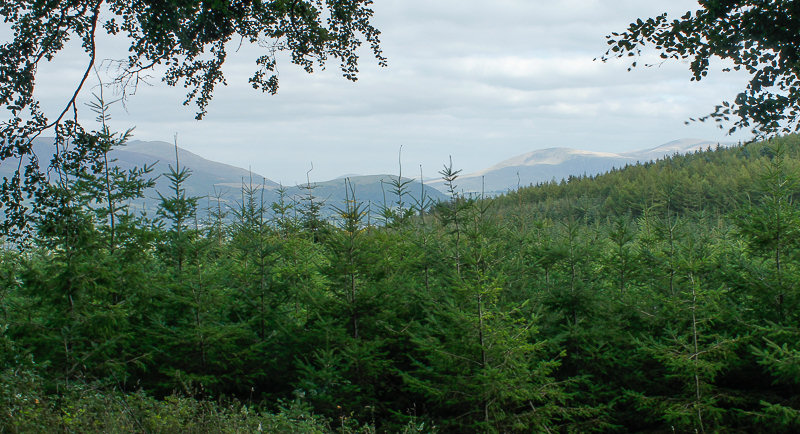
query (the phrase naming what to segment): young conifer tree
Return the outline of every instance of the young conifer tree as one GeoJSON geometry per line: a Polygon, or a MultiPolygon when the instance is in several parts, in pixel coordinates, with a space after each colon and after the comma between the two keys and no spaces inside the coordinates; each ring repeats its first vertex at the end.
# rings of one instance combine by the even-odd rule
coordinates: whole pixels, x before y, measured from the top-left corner
{"type": "Polygon", "coordinates": [[[199,221],[197,216],[199,197],[188,195],[185,186],[192,173],[190,169],[181,165],[176,135],[174,140],[175,156],[175,165],[169,164],[168,171],[163,174],[169,182],[169,195],[158,192],[159,200],[157,212],[161,225],[167,224],[160,247],[160,256],[166,266],[162,298],[167,317],[162,320],[170,326],[157,328],[156,333],[161,352],[158,362],[164,365],[163,371],[170,371],[172,387],[178,383],[188,390],[197,386],[212,386],[216,381],[214,375],[209,375],[212,357],[210,348],[213,340],[208,318],[214,305],[212,292],[202,263],[204,247],[200,235],[199,221]]]}
{"type": "Polygon", "coordinates": [[[635,269],[634,256],[634,243],[636,234],[629,214],[625,216],[619,216],[614,219],[608,233],[613,249],[610,256],[606,259],[608,267],[612,268],[615,275],[615,286],[620,297],[625,295],[632,279],[632,275],[635,269]]]}
{"type": "MultiPolygon", "coordinates": [[[[744,274],[745,280],[743,288],[749,296],[748,314],[746,318],[755,341],[750,350],[776,392],[800,386],[800,316],[796,308],[800,298],[800,268],[798,264],[800,241],[800,215],[794,202],[800,187],[796,160],[788,158],[787,139],[776,139],[760,149],[767,161],[761,170],[758,182],[758,195],[734,217],[738,235],[746,242],[746,254],[749,260],[744,274]]],[[[779,430],[792,431],[800,429],[800,411],[792,399],[784,393],[772,393],[760,402],[761,408],[756,413],[760,421],[767,421],[779,430]]]]}
{"type": "Polygon", "coordinates": [[[675,247],[676,274],[674,282],[675,294],[656,290],[652,293],[650,302],[657,306],[656,314],[649,318],[661,332],[651,333],[638,341],[641,351],[651,356],[661,367],[664,384],[652,384],[650,393],[633,394],[641,407],[648,409],[668,424],[679,429],[700,432],[717,432],[730,415],[724,413],[726,394],[715,383],[728,367],[739,339],[726,330],[732,323],[726,308],[727,289],[711,280],[709,271],[715,267],[717,251],[707,236],[708,232],[699,225],[691,230],[696,236],[683,238],[675,247]]]}
{"type": "Polygon", "coordinates": [[[348,318],[348,329],[352,338],[356,340],[360,338],[359,326],[362,304],[363,274],[362,270],[363,253],[361,248],[362,240],[365,230],[363,220],[365,216],[365,207],[362,202],[358,202],[355,196],[355,190],[347,177],[345,183],[346,198],[343,207],[335,207],[339,221],[340,227],[331,237],[330,246],[334,256],[331,262],[334,277],[337,281],[334,290],[334,295],[342,304],[348,318]]]}
{"type": "Polygon", "coordinates": [[[462,216],[466,203],[466,199],[460,196],[455,183],[461,171],[453,169],[452,158],[450,158],[449,164],[444,166],[440,173],[450,196],[450,202],[439,207],[437,215],[440,219],[443,227],[449,228],[454,241],[454,251],[452,256],[454,261],[456,274],[460,275],[462,266],[461,261],[462,216]]]}
{"type": "Polygon", "coordinates": [[[168,165],[168,171],[163,174],[170,182],[170,195],[166,196],[158,192],[160,202],[157,211],[158,216],[168,221],[170,225],[167,233],[169,238],[165,246],[167,257],[173,262],[179,274],[183,271],[184,265],[190,252],[192,242],[196,239],[197,232],[192,230],[190,226],[196,216],[199,198],[187,195],[185,184],[191,175],[191,170],[180,165],[179,152],[176,134],[174,142],[176,162],[175,166],[168,165]]]}
{"type": "MultiPolygon", "coordinates": [[[[765,268],[770,277],[766,279],[754,275],[751,283],[759,292],[756,297],[773,311],[772,319],[779,324],[787,320],[787,313],[796,318],[800,317],[787,307],[795,305],[799,300],[797,278],[799,270],[792,256],[800,241],[800,212],[792,201],[800,188],[800,181],[795,167],[790,167],[786,157],[786,147],[779,141],[761,148],[768,160],[758,181],[759,196],[739,214],[736,223],[740,234],[747,242],[751,254],[760,261],[759,268],[765,268]]],[[[761,274],[755,269],[755,274],[761,274]]]]}
{"type": "Polygon", "coordinates": [[[141,198],[153,181],[146,178],[149,166],[124,171],[115,166],[109,154],[113,149],[124,145],[130,135],[130,131],[121,134],[113,133],[109,126],[109,106],[100,93],[92,104],[101,127],[97,132],[76,131],[74,140],[54,156],[55,175],[48,192],[37,205],[37,243],[47,254],[31,261],[22,288],[30,303],[26,308],[49,324],[44,328],[33,328],[25,333],[32,350],[39,360],[45,360],[58,373],[55,377],[67,384],[78,378],[94,379],[112,376],[124,379],[134,361],[142,359],[142,355],[133,355],[135,344],[132,339],[132,311],[142,298],[147,274],[147,255],[142,251],[151,241],[146,230],[141,229],[143,220],[129,213],[126,202],[141,198]]]}
{"type": "Polygon", "coordinates": [[[234,212],[235,220],[233,227],[234,231],[234,245],[237,252],[238,266],[238,280],[243,292],[240,302],[243,306],[241,314],[248,321],[258,340],[263,342],[267,334],[267,317],[269,290],[271,244],[268,239],[270,230],[266,214],[267,210],[263,200],[264,188],[259,185],[253,185],[252,173],[248,182],[242,182],[241,191],[241,200],[234,212]]]}
{"type": "Polygon", "coordinates": [[[317,187],[316,183],[311,183],[310,178],[310,174],[313,169],[313,163],[311,168],[307,173],[307,183],[298,187],[305,192],[300,199],[300,203],[298,207],[301,217],[301,225],[309,234],[312,240],[318,242],[322,240],[325,224],[322,218],[322,211],[325,206],[325,202],[314,195],[314,191],[317,187]]]}
{"type": "MultiPolygon", "coordinates": [[[[457,246],[456,262],[449,279],[443,279],[439,286],[431,289],[431,302],[424,305],[425,310],[409,330],[415,349],[411,354],[412,368],[402,374],[409,392],[420,396],[421,401],[445,429],[459,431],[502,432],[516,430],[555,431],[585,409],[565,410],[568,397],[553,376],[560,363],[547,355],[545,338],[540,337],[529,301],[510,301],[506,293],[509,287],[502,264],[510,253],[505,244],[504,233],[488,216],[488,201],[459,198],[458,202],[445,205],[439,208],[441,225],[447,228],[447,238],[457,246]]],[[[456,172],[446,166],[442,174],[451,192],[455,195],[456,172]]]]}
{"type": "Polygon", "coordinates": [[[401,159],[402,151],[401,145],[398,155],[398,163],[399,169],[397,177],[392,177],[388,181],[381,180],[381,187],[383,194],[383,203],[379,208],[379,215],[384,225],[389,226],[403,223],[414,214],[413,208],[406,205],[406,197],[410,195],[409,186],[413,180],[409,179],[403,179],[402,174],[402,163],[401,159]],[[395,200],[391,203],[387,202],[385,184],[388,184],[391,195],[395,200]]]}

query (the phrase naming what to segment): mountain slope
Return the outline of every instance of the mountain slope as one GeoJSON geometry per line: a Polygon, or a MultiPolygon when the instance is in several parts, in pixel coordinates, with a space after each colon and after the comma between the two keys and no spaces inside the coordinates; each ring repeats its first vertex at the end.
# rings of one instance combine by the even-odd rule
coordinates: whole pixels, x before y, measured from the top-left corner
{"type": "MultiPolygon", "coordinates": [[[[251,175],[250,171],[244,169],[206,159],[185,149],[178,147],[177,151],[180,165],[191,170],[192,175],[184,187],[189,195],[204,196],[214,191],[214,187],[224,187],[239,186],[243,180],[248,179],[251,175]]],[[[153,168],[152,177],[156,178],[156,190],[163,193],[167,191],[169,182],[162,174],[168,172],[170,165],[176,167],[176,149],[173,144],[157,141],[131,141],[125,146],[113,149],[108,155],[116,166],[125,169],[147,165],[153,168]]],[[[40,166],[47,166],[54,153],[53,138],[39,138],[34,141],[34,151],[40,161],[40,166]]],[[[11,176],[16,167],[16,161],[8,160],[0,164],[0,179],[4,176],[11,176]]],[[[278,184],[257,174],[252,174],[254,182],[260,183],[273,187],[278,184]]]]}
{"type": "MultiPolygon", "coordinates": [[[[235,208],[240,200],[242,186],[246,184],[263,190],[263,199],[268,205],[280,198],[279,184],[261,175],[245,169],[206,159],[178,146],[177,153],[180,166],[191,170],[191,175],[184,185],[188,196],[204,197],[218,195],[227,206],[235,208]]],[[[133,205],[154,215],[159,199],[158,192],[166,196],[170,194],[170,181],[164,174],[168,172],[170,166],[176,167],[176,149],[174,144],[158,141],[130,141],[127,145],[113,150],[109,154],[115,165],[123,169],[130,169],[134,167],[153,166],[152,176],[156,181],[155,189],[148,191],[145,197],[133,205]]],[[[370,204],[376,209],[383,204],[391,205],[397,201],[396,195],[392,194],[391,180],[397,176],[383,175],[346,177],[352,186],[358,201],[370,204]]],[[[313,196],[329,205],[322,211],[326,216],[333,213],[331,206],[341,206],[346,198],[344,178],[314,183],[313,196]]],[[[34,142],[34,151],[44,166],[48,164],[54,152],[51,138],[40,138],[34,142]]],[[[419,181],[404,178],[403,182],[408,181],[407,189],[408,195],[403,199],[406,206],[416,205],[422,193],[423,187],[419,181]]],[[[309,191],[298,186],[285,187],[286,200],[300,203],[309,191]]],[[[11,176],[18,166],[16,161],[8,160],[0,164],[0,179],[11,176]]],[[[434,202],[445,198],[444,194],[433,188],[424,186],[424,196],[434,202]]],[[[201,211],[207,207],[208,201],[201,200],[199,204],[201,211]]]]}
{"type": "MultiPolygon", "coordinates": [[[[490,195],[494,195],[537,183],[562,180],[572,176],[595,175],[628,165],[660,159],[677,153],[682,154],[717,146],[717,143],[695,139],[684,139],[667,143],[651,149],[622,153],[598,152],[559,147],[537,150],[510,158],[486,169],[463,175],[456,182],[458,189],[466,193],[483,192],[490,195]]],[[[430,181],[434,187],[444,190],[442,180],[430,181]]]]}
{"type": "Polygon", "coordinates": [[[656,160],[671,156],[675,154],[684,154],[712,149],[714,149],[718,146],[723,146],[728,147],[732,144],[722,144],[715,142],[696,139],[681,139],[666,143],[655,148],[638,151],[634,151],[626,153],[620,154],[627,157],[631,157],[641,162],[644,162],[656,160]]]}
{"type": "Polygon", "coordinates": [[[703,146],[703,151],[674,154],[667,158],[645,164],[635,164],[591,178],[578,177],[565,182],[550,182],[522,188],[493,198],[494,209],[503,214],[519,214],[551,219],[555,221],[570,219],[590,221],[604,221],[621,216],[640,217],[649,212],[657,219],[666,214],[693,218],[728,215],[735,215],[736,209],[753,203],[763,192],[769,180],[767,176],[780,164],[786,176],[796,176],[800,171],[800,135],[774,138],[768,143],[761,142],[729,147],[703,146]],[[785,158],[779,162],[773,157],[780,147],[785,158]]]}
{"type": "MultiPolygon", "coordinates": [[[[347,181],[351,187],[357,202],[361,202],[370,206],[373,212],[383,206],[395,206],[398,200],[397,196],[393,191],[392,181],[397,182],[397,175],[378,175],[356,176],[341,178],[323,182],[313,183],[313,195],[319,199],[324,200],[328,205],[342,207],[345,199],[345,187],[347,181]]],[[[409,182],[406,186],[406,193],[402,200],[405,207],[418,205],[421,197],[425,196],[426,206],[429,201],[436,202],[447,199],[443,193],[427,185],[423,185],[417,180],[402,178],[402,182],[409,182]]],[[[287,195],[296,199],[300,199],[309,193],[300,186],[296,186],[287,189],[287,195]]]]}

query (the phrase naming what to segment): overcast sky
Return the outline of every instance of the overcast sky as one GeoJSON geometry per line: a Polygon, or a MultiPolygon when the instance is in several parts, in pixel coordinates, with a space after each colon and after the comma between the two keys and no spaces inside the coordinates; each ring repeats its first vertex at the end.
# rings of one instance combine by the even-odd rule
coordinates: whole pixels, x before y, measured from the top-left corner
{"type": "MultiPolygon", "coordinates": [[[[719,101],[732,98],[745,85],[746,77],[713,71],[701,83],[691,82],[687,63],[674,62],[627,72],[628,60],[605,63],[592,60],[606,52],[605,35],[625,29],[630,21],[666,12],[676,15],[697,7],[693,0],[493,0],[376,0],[374,24],[382,31],[382,46],[390,66],[381,69],[364,49],[359,80],[355,84],[343,79],[334,64],[310,76],[286,61],[279,65],[281,88],[275,97],[254,91],[246,82],[254,69],[255,49],[247,46],[230,55],[225,69],[229,86],[218,88],[204,121],[194,121],[195,109],[181,105],[184,94],[155,80],[152,87],[141,87],[126,108],[114,107],[112,126],[120,130],[135,126],[135,139],[170,141],[177,132],[179,145],[207,158],[246,168],[287,185],[302,182],[313,161],[312,180],[325,180],[344,174],[397,173],[397,152],[402,145],[403,174],[418,175],[420,163],[427,178],[436,175],[451,154],[456,167],[470,173],[522,153],[553,146],[616,152],[648,148],[683,137],[732,142],[749,136],[730,137],[711,124],[683,124],[688,118],[708,114],[719,101]]],[[[54,107],[67,96],[71,79],[78,79],[86,60],[72,51],[65,58],[41,71],[38,93],[47,107],[54,107]]],[[[125,46],[106,41],[101,47],[100,58],[123,58],[125,46]]]]}

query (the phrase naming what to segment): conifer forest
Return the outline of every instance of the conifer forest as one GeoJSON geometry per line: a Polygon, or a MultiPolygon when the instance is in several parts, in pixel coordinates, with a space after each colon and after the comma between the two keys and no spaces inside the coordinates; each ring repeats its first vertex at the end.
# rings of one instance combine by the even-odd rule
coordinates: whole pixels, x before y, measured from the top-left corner
{"type": "MultiPolygon", "coordinates": [[[[377,69],[389,66],[370,0],[75,0],[65,1],[11,0],[0,2],[0,162],[4,171],[0,181],[0,433],[586,433],[800,433],[800,118],[800,0],[698,0],[690,12],[638,19],[619,32],[609,31],[596,60],[629,69],[679,62],[688,82],[705,80],[711,70],[743,76],[739,92],[699,118],[732,133],[745,131],[752,140],[628,165],[596,176],[575,176],[517,188],[496,196],[462,193],[459,168],[450,159],[439,172],[448,196],[435,202],[400,172],[388,186],[382,204],[362,199],[357,184],[341,178],[348,199],[337,202],[318,197],[310,180],[300,193],[265,197],[265,185],[244,178],[237,192],[198,197],[186,192],[193,171],[179,162],[162,169],[116,166],[112,151],[124,149],[132,134],[110,128],[109,105],[130,100],[150,79],[178,89],[198,121],[208,116],[215,90],[237,78],[250,90],[277,93],[279,62],[316,75],[327,67],[346,80],[357,81],[362,56],[377,69]],[[259,52],[247,69],[227,59],[259,52]],[[47,138],[48,155],[38,155],[34,145],[47,138]],[[155,190],[156,177],[170,188],[155,190]]],[[[622,89],[624,79],[601,74],[550,45],[548,57],[498,51],[513,39],[529,45],[576,42],[590,21],[570,21],[578,9],[595,7],[603,21],[632,2],[569,2],[510,9],[524,2],[455,6],[430,3],[429,22],[401,24],[402,35],[425,37],[424,57],[398,69],[404,87],[371,77],[368,98],[382,85],[393,89],[367,104],[342,91],[323,95],[320,114],[336,127],[318,128],[307,100],[284,113],[228,100],[209,114],[228,121],[218,148],[232,145],[253,116],[278,119],[264,128],[263,149],[305,132],[333,151],[370,161],[349,135],[369,122],[392,121],[395,128],[432,135],[417,144],[431,147],[469,123],[496,146],[507,136],[535,142],[541,127],[591,131],[571,118],[619,105],[605,132],[619,138],[644,117],[672,116],[690,98],[659,94],[662,82],[631,78],[639,87],[622,89]],[[531,41],[494,23],[506,39],[491,57],[464,40],[428,50],[458,27],[480,36],[486,21],[466,17],[477,9],[518,23],[555,10],[555,23],[539,24],[531,41]],[[505,81],[500,100],[510,111],[486,112],[492,124],[466,110],[468,90],[493,98],[488,80],[505,81]],[[452,111],[412,79],[439,73],[452,111]],[[620,104],[600,105],[601,88],[624,94],[620,104]],[[548,99],[519,94],[517,87],[545,92],[548,99]],[[455,27],[442,20],[451,13],[465,19],[455,27]],[[580,105],[561,104],[566,95],[578,95],[580,105]],[[294,128],[289,135],[270,129],[282,123],[294,128]],[[362,121],[340,116],[346,104],[362,121]],[[553,75],[570,83],[555,90],[553,75]],[[528,126],[504,134],[516,121],[528,126]],[[484,80],[455,82],[458,75],[484,80]]],[[[290,92],[297,100],[322,95],[328,75],[290,92]]],[[[396,1],[380,25],[418,16],[396,1]]],[[[145,115],[151,122],[171,109],[157,106],[145,115]]],[[[396,139],[373,136],[363,144],[396,139]]]]}
{"type": "Polygon", "coordinates": [[[617,170],[599,176],[526,187],[492,199],[457,194],[458,171],[446,165],[441,172],[454,193],[449,201],[433,204],[405,203],[406,187],[398,182],[391,202],[367,208],[354,190],[332,219],[323,219],[312,189],[304,199],[263,203],[259,188],[245,183],[233,207],[223,207],[218,199],[187,197],[181,186],[192,173],[183,167],[170,167],[171,195],[162,195],[157,215],[144,215],[126,205],[148,191],[147,170],[122,171],[105,165],[104,152],[126,138],[103,130],[74,147],[81,163],[65,165],[22,250],[7,242],[0,267],[0,426],[4,432],[62,431],[67,432],[630,432],[794,432],[800,429],[800,312],[800,212],[795,204],[800,188],[800,137],[790,136],[729,148],[717,148],[617,170]]]}

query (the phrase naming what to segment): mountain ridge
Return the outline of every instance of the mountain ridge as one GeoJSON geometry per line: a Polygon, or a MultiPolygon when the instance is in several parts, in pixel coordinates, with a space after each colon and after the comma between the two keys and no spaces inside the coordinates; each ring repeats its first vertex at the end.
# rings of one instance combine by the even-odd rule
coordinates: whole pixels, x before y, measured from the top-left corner
{"type": "MultiPolygon", "coordinates": [[[[504,193],[519,187],[584,175],[591,176],[633,164],[657,160],[676,154],[688,153],[716,146],[731,146],[706,140],[687,138],[668,142],[655,147],[619,153],[578,149],[566,147],[552,147],[535,150],[506,159],[486,168],[460,176],[455,183],[459,192],[468,194],[481,192],[490,195],[504,193]]],[[[217,195],[234,198],[225,200],[229,206],[234,206],[242,186],[248,184],[264,189],[264,201],[271,202],[279,199],[281,187],[285,196],[297,200],[307,195],[308,191],[302,185],[284,186],[250,170],[208,159],[168,142],[132,140],[124,146],[112,150],[110,156],[116,165],[124,169],[153,165],[156,182],[155,192],[168,193],[170,181],[164,176],[160,176],[179,161],[181,166],[191,170],[192,175],[185,186],[188,195],[202,197],[217,195]]],[[[347,197],[345,182],[353,188],[359,201],[378,204],[397,203],[391,184],[397,180],[397,175],[378,174],[374,175],[345,175],[326,181],[312,182],[315,196],[336,206],[340,205],[347,197]]],[[[401,182],[406,183],[409,196],[403,200],[408,205],[418,203],[422,194],[434,201],[447,199],[444,183],[441,179],[418,180],[404,177],[401,182]]],[[[52,138],[40,138],[35,141],[34,148],[39,157],[52,155],[52,138]]],[[[144,208],[154,209],[158,196],[149,191],[144,208]]],[[[0,177],[10,175],[8,163],[0,166],[0,177]]]]}
{"type": "MultiPolygon", "coordinates": [[[[524,186],[545,182],[567,179],[571,176],[596,175],[628,165],[658,160],[672,155],[693,152],[711,147],[732,145],[699,139],[686,138],[668,142],[655,147],[620,153],[587,150],[564,147],[552,147],[535,150],[509,158],[487,168],[462,175],[455,181],[460,192],[467,193],[480,193],[495,195],[524,186]]],[[[444,183],[440,180],[433,180],[429,183],[440,190],[444,190],[444,183]]]]}
{"type": "MultiPolygon", "coordinates": [[[[218,196],[229,208],[236,208],[241,198],[242,186],[249,185],[259,190],[263,187],[263,200],[267,204],[280,200],[281,190],[289,201],[300,203],[309,191],[304,185],[284,186],[256,172],[205,158],[174,144],[161,141],[148,141],[132,140],[124,145],[110,150],[109,157],[114,165],[124,170],[145,166],[152,167],[152,177],[156,182],[155,188],[146,192],[144,198],[137,200],[136,207],[154,215],[161,194],[167,197],[171,194],[170,181],[164,174],[180,162],[180,167],[190,170],[191,174],[183,186],[188,196],[203,198],[218,196]]],[[[375,175],[347,175],[341,178],[311,183],[315,199],[337,207],[343,204],[347,196],[346,189],[353,188],[358,201],[380,205],[395,204],[398,200],[392,192],[391,182],[398,179],[396,175],[379,174],[375,175]]],[[[419,180],[403,177],[402,182],[407,184],[407,196],[403,200],[406,206],[416,205],[423,196],[435,201],[444,200],[446,196],[434,188],[421,184],[419,180]]],[[[54,152],[53,138],[39,138],[34,141],[34,151],[43,165],[48,164],[54,152]]],[[[0,179],[11,176],[16,169],[18,160],[5,160],[0,165],[0,179]]],[[[334,211],[328,207],[322,214],[330,215],[334,211]]],[[[198,209],[204,210],[202,203],[198,209]]]]}

